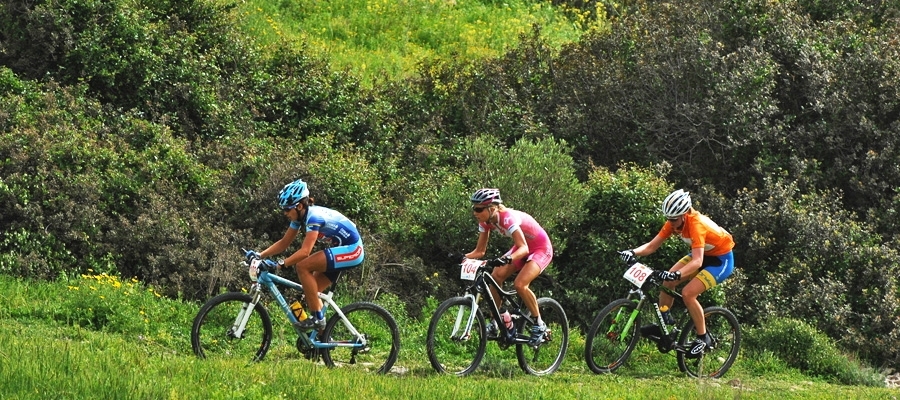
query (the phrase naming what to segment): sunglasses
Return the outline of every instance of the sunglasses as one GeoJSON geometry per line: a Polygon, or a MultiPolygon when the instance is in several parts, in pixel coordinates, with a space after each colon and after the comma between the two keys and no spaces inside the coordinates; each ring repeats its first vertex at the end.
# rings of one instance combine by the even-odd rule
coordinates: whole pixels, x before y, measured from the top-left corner
{"type": "Polygon", "coordinates": [[[479,213],[483,212],[484,210],[488,208],[489,207],[474,207],[473,205],[472,209],[474,212],[479,213]]]}
{"type": "Polygon", "coordinates": [[[671,223],[674,223],[680,220],[682,218],[680,217],[677,217],[673,218],[667,218],[667,221],[671,223]]]}

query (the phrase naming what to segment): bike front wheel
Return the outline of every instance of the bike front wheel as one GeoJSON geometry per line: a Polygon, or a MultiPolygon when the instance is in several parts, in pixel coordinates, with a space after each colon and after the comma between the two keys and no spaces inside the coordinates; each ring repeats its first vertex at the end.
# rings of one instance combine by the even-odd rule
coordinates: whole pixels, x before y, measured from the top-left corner
{"type": "MultiPolygon", "coordinates": [[[[736,360],[739,352],[741,337],[740,326],[735,315],[723,307],[707,307],[704,311],[707,333],[712,335],[713,343],[700,358],[688,358],[684,352],[678,352],[677,357],[679,369],[692,377],[698,377],[719,378],[727,372],[736,360]]],[[[690,319],[683,329],[678,341],[680,347],[686,349],[691,345],[688,340],[689,333],[694,331],[694,322],[690,319]]]]}
{"type": "Polygon", "coordinates": [[[585,359],[590,369],[596,373],[611,373],[620,367],[627,361],[640,338],[639,329],[640,317],[636,312],[637,304],[633,301],[625,298],[616,300],[609,304],[598,313],[588,331],[585,341],[585,359]]]}
{"type": "Polygon", "coordinates": [[[376,304],[367,302],[359,302],[348,305],[341,309],[350,325],[336,315],[328,321],[322,335],[324,341],[338,346],[321,352],[323,360],[326,366],[360,370],[369,372],[388,373],[397,359],[400,348],[400,339],[399,330],[395,320],[389,311],[376,304]],[[365,340],[365,346],[354,346],[362,343],[365,340]],[[358,334],[354,333],[353,328],[358,334]]]}
{"type": "Polygon", "coordinates": [[[251,362],[262,360],[269,348],[272,338],[272,326],[270,316],[265,307],[260,302],[250,309],[252,298],[245,293],[231,292],[216,296],[202,306],[193,322],[191,333],[192,348],[196,356],[203,358],[247,360],[251,362]],[[243,330],[239,332],[242,319],[246,319],[243,330]]]}
{"type": "Polygon", "coordinates": [[[445,301],[439,305],[429,324],[426,341],[427,353],[432,367],[437,371],[443,373],[450,373],[460,376],[468,375],[476,369],[484,356],[486,347],[486,334],[484,317],[479,310],[473,308],[471,299],[464,297],[455,297],[445,301]],[[474,318],[471,326],[466,329],[470,317],[474,318]]]}
{"type": "MultiPolygon", "coordinates": [[[[557,370],[563,361],[567,351],[569,335],[569,327],[566,315],[561,305],[556,301],[550,298],[539,298],[537,302],[540,315],[547,328],[542,342],[536,346],[518,343],[515,350],[520,367],[527,373],[538,376],[547,375],[557,370]]],[[[530,335],[532,323],[526,322],[523,326],[522,335],[530,335]]]]}

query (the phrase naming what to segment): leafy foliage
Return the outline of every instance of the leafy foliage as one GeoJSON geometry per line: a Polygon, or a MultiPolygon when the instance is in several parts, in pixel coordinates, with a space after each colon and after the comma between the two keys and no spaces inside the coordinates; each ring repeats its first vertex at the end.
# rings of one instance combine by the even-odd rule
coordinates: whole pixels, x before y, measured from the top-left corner
{"type": "Polygon", "coordinates": [[[876,236],[840,210],[838,198],[828,193],[800,195],[795,185],[781,181],[767,181],[764,189],[742,192],[729,211],[736,243],[736,263],[743,277],[730,284],[729,306],[736,308],[742,320],[751,323],[773,317],[783,317],[803,319],[831,337],[851,340],[841,340],[841,345],[867,359],[897,360],[898,354],[890,350],[900,335],[900,330],[890,319],[900,314],[897,298],[898,253],[881,244],[876,236]]]}
{"type": "Polygon", "coordinates": [[[790,366],[833,382],[850,385],[882,386],[883,382],[879,375],[862,367],[842,354],[828,337],[802,320],[787,318],[773,318],[764,322],[760,327],[749,330],[745,336],[745,344],[757,354],[770,352],[790,366]]]}

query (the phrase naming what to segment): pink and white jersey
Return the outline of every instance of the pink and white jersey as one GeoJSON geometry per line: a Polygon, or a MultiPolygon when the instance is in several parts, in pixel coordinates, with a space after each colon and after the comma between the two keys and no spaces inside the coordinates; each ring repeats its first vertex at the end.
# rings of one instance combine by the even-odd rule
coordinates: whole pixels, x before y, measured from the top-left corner
{"type": "Polygon", "coordinates": [[[537,223],[535,219],[525,212],[507,208],[505,211],[499,212],[499,224],[479,223],[479,232],[483,232],[490,230],[497,232],[502,235],[507,237],[511,237],[512,233],[521,229],[529,249],[532,253],[539,249],[545,249],[550,250],[552,255],[552,246],[548,235],[544,229],[537,223]]]}

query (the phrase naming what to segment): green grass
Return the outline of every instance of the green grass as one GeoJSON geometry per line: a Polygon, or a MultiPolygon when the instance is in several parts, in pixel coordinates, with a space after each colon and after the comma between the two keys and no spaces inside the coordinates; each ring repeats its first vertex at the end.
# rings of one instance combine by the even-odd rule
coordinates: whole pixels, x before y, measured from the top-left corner
{"type": "MultiPolygon", "coordinates": [[[[559,372],[540,378],[526,375],[517,367],[514,350],[501,351],[491,342],[484,362],[472,376],[460,378],[435,374],[430,368],[424,348],[426,322],[402,316],[399,302],[388,298],[380,303],[399,316],[403,347],[393,374],[381,376],[324,367],[302,359],[289,340],[277,341],[262,363],[254,363],[198,360],[191,351],[189,334],[191,321],[201,305],[159,297],[154,290],[133,281],[122,282],[111,276],[99,275],[73,278],[53,283],[27,282],[0,276],[0,385],[3,399],[59,398],[76,399],[266,399],[271,398],[432,399],[436,398],[473,399],[489,396],[500,399],[541,398],[641,399],[646,398],[701,399],[711,398],[858,399],[894,398],[900,392],[884,388],[836,385],[802,375],[773,358],[748,359],[741,357],[725,378],[718,380],[693,380],[679,373],[673,356],[663,355],[646,346],[637,349],[633,358],[616,374],[599,376],[589,372],[581,357],[584,341],[577,329],[573,333],[567,358],[559,372]]],[[[286,320],[276,314],[275,323],[284,324],[286,320]]]]}
{"type": "Polygon", "coordinates": [[[378,78],[397,79],[413,75],[422,60],[449,57],[471,60],[499,56],[518,43],[519,35],[529,34],[536,23],[541,27],[543,37],[554,47],[575,41],[587,30],[598,27],[600,23],[591,13],[555,7],[548,1],[510,0],[501,2],[469,0],[349,0],[338,2],[303,0],[285,1],[245,0],[237,3],[239,20],[246,31],[265,45],[285,41],[306,46],[329,61],[334,70],[350,70],[367,84],[378,78]]]}

